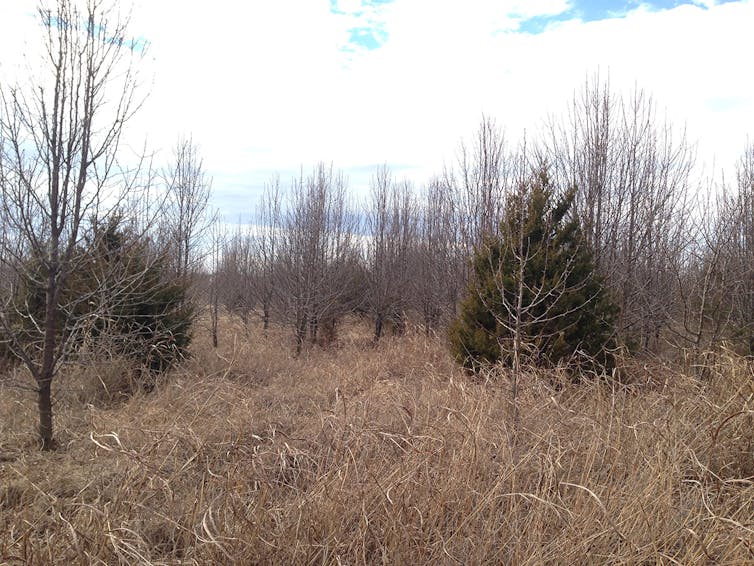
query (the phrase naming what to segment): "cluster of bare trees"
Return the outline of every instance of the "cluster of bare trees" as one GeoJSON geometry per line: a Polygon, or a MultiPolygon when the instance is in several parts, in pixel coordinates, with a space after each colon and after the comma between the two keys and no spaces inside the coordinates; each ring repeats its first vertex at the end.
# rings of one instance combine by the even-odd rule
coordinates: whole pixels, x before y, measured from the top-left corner
{"type": "Polygon", "coordinates": [[[606,278],[620,308],[619,330],[625,342],[632,348],[645,350],[659,346],[661,332],[669,321],[668,297],[672,295],[675,277],[673,265],[683,252],[689,232],[688,220],[692,205],[690,179],[694,156],[683,132],[676,132],[668,122],[658,120],[654,101],[647,93],[638,89],[626,96],[616,96],[608,82],[602,83],[596,75],[575,95],[567,119],[551,122],[545,151],[548,159],[553,165],[560,184],[577,187],[577,207],[587,240],[593,251],[598,269],[606,278]]]}
{"type": "Polygon", "coordinates": [[[404,315],[410,305],[407,290],[411,284],[410,271],[412,246],[416,239],[416,203],[413,197],[410,186],[407,182],[397,183],[392,180],[389,169],[384,165],[376,172],[372,184],[371,202],[366,211],[366,274],[365,289],[366,307],[374,318],[374,340],[380,340],[386,322],[393,322],[399,329],[405,324],[404,315]]]}
{"type": "Polygon", "coordinates": [[[748,351],[754,353],[754,145],[749,145],[739,164],[737,186],[728,202],[728,211],[724,209],[718,220],[723,221],[727,220],[731,243],[728,247],[731,266],[729,270],[732,274],[731,310],[734,326],[738,332],[748,344],[748,351]]]}
{"type": "Polygon", "coordinates": [[[736,181],[733,186],[723,185],[708,191],[706,199],[694,217],[684,250],[676,259],[675,275],[677,284],[673,295],[675,308],[669,313],[672,345],[690,349],[697,357],[724,340],[728,340],[747,353],[754,353],[754,148],[750,145],[746,149],[738,165],[736,181]]]}
{"type": "Polygon", "coordinates": [[[532,172],[546,170],[558,196],[574,190],[574,210],[598,271],[619,311],[616,334],[619,343],[636,352],[702,351],[727,340],[751,347],[753,270],[752,199],[754,155],[748,147],[733,185],[717,184],[701,187],[692,182],[696,156],[684,133],[659,116],[653,98],[640,89],[621,96],[595,75],[576,93],[566,117],[550,120],[543,136],[526,146],[508,147],[501,128],[485,116],[473,140],[460,145],[456,162],[418,191],[407,181],[394,179],[386,165],[375,170],[369,196],[361,206],[349,201],[343,176],[320,163],[309,176],[293,180],[287,192],[276,179],[265,192],[255,222],[229,239],[224,258],[224,304],[247,319],[255,312],[262,312],[265,329],[275,317],[293,328],[298,352],[325,327],[331,333],[341,315],[355,311],[372,319],[375,340],[379,340],[387,323],[399,332],[411,320],[432,332],[452,318],[472,276],[468,258],[490,238],[499,236],[506,201],[532,172]]]}
{"type": "Polygon", "coordinates": [[[278,179],[273,180],[266,189],[257,210],[255,222],[229,236],[224,250],[221,273],[223,304],[248,322],[251,314],[258,313],[266,331],[272,319],[289,326],[295,337],[296,349],[299,353],[306,342],[328,342],[334,338],[338,322],[345,314],[358,313],[372,318],[375,341],[379,340],[388,326],[396,333],[402,332],[411,313],[420,313],[427,332],[437,329],[442,319],[453,313],[458,294],[459,272],[465,267],[456,244],[455,219],[452,201],[441,182],[432,184],[422,196],[417,195],[408,180],[395,181],[387,165],[381,167],[374,173],[368,204],[359,205],[351,200],[345,177],[330,166],[320,163],[308,174],[292,180],[287,190],[282,190],[278,179]]]}

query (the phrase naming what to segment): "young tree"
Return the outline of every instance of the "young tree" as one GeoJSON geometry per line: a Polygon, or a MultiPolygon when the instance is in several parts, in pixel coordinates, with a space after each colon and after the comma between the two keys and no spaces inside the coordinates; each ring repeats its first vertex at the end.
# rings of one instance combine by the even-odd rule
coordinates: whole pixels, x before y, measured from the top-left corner
{"type": "Polygon", "coordinates": [[[647,350],[659,347],[661,333],[670,323],[667,301],[674,299],[674,265],[679,261],[687,242],[689,210],[688,194],[689,176],[695,158],[683,131],[679,132],[665,120],[658,120],[655,101],[646,92],[638,88],[628,95],[619,96],[611,88],[610,83],[595,75],[586,81],[583,89],[574,95],[570,111],[562,123],[551,123],[547,152],[548,161],[554,165],[553,174],[561,185],[578,187],[575,199],[575,209],[582,220],[584,236],[593,253],[597,270],[605,279],[620,306],[619,331],[621,339],[633,349],[647,350]]]}
{"type": "Polygon", "coordinates": [[[163,175],[167,192],[163,231],[170,250],[175,276],[180,279],[192,277],[201,265],[205,256],[203,251],[202,240],[211,230],[214,218],[208,214],[208,207],[211,194],[211,179],[206,176],[198,147],[191,138],[179,140],[173,151],[173,162],[163,175]]]}
{"type": "Polygon", "coordinates": [[[388,166],[382,166],[372,179],[371,202],[366,212],[366,223],[369,240],[367,247],[368,275],[367,290],[367,303],[374,320],[374,341],[378,341],[382,335],[385,322],[389,321],[400,322],[409,303],[407,291],[411,277],[409,258],[415,241],[416,225],[416,208],[410,185],[406,182],[398,184],[392,181],[388,166]]]}
{"type": "Polygon", "coordinates": [[[279,178],[275,177],[265,188],[258,210],[257,220],[252,232],[252,246],[257,268],[254,279],[254,287],[255,297],[262,307],[263,329],[266,333],[269,328],[273,309],[279,294],[281,252],[284,240],[283,235],[282,193],[281,192],[279,178]]]}
{"type": "Polygon", "coordinates": [[[91,297],[67,295],[67,289],[82,260],[78,250],[89,227],[87,219],[107,217],[107,206],[115,207],[129,187],[128,176],[119,169],[117,154],[125,125],[137,108],[135,63],[143,53],[144,45],[128,39],[127,22],[101,0],[87,0],[80,9],[72,0],[58,0],[53,7],[41,7],[38,13],[43,32],[44,50],[40,76],[31,72],[24,84],[13,86],[0,84],[0,180],[3,231],[0,258],[13,288],[32,280],[44,289],[44,306],[38,314],[14,303],[14,293],[7,293],[0,319],[9,348],[20,358],[34,378],[38,392],[39,434],[44,449],[53,448],[52,382],[71,351],[72,327],[84,323],[73,316],[79,305],[91,297]],[[21,341],[14,323],[19,316],[31,319],[33,330],[21,341]]]}
{"type": "Polygon", "coordinates": [[[418,213],[417,236],[412,255],[413,275],[410,288],[415,308],[419,313],[423,322],[424,330],[427,335],[437,330],[442,320],[452,319],[456,313],[456,307],[463,284],[467,262],[466,250],[458,244],[458,221],[452,193],[446,183],[441,179],[435,178],[430,181],[423,192],[418,213]]]}
{"type": "Polygon", "coordinates": [[[301,352],[308,332],[311,341],[316,342],[320,329],[325,328],[332,332],[339,318],[353,309],[358,295],[354,288],[357,271],[359,252],[355,241],[357,220],[348,204],[345,178],[320,162],[308,178],[301,177],[293,183],[283,224],[281,255],[277,280],[281,295],[286,302],[285,309],[286,318],[294,327],[297,354],[301,352]]]}
{"type": "MultiPolygon", "coordinates": [[[[69,318],[88,322],[77,326],[78,336],[73,336],[77,355],[82,345],[90,345],[92,354],[125,357],[154,372],[163,372],[183,358],[190,342],[194,312],[187,300],[187,281],[174,281],[169,271],[168,258],[140,233],[124,222],[121,215],[115,214],[102,221],[93,221],[91,231],[77,252],[81,258],[77,271],[71,275],[62,303],[72,305],[71,296],[90,297],[86,303],[76,302],[77,311],[69,313],[69,318]]],[[[43,296],[42,289],[26,289],[27,296],[35,294],[43,296]]],[[[67,332],[70,328],[62,327],[60,332],[67,332]]]]}
{"type": "Polygon", "coordinates": [[[470,143],[460,142],[457,172],[450,172],[446,181],[448,185],[455,188],[455,205],[458,215],[460,240],[469,255],[489,237],[497,233],[502,216],[508,179],[510,173],[505,139],[502,131],[493,119],[483,115],[475,137],[470,143]]]}
{"type": "MultiPolygon", "coordinates": [[[[168,272],[168,258],[117,213],[102,221],[92,219],[91,228],[75,252],[77,269],[70,275],[66,288],[62,291],[60,303],[73,310],[65,313],[66,322],[59,325],[60,340],[68,344],[69,358],[86,364],[93,360],[126,359],[140,369],[149,370],[142,375],[150,380],[141,384],[151,388],[154,374],[166,371],[184,357],[191,339],[191,329],[194,313],[186,299],[186,282],[173,280],[168,272]]],[[[13,334],[16,344],[29,348],[37,339],[34,323],[44,315],[45,297],[43,266],[30,257],[27,273],[32,276],[21,280],[15,294],[15,320],[11,319],[13,312],[5,314],[13,323],[13,334]]]]}
{"type": "Polygon", "coordinates": [[[532,177],[521,181],[516,194],[510,195],[500,237],[492,239],[473,256],[474,274],[468,296],[461,305],[461,312],[451,329],[451,341],[455,356],[467,369],[476,370],[481,366],[500,362],[513,369],[514,393],[519,374],[524,364],[552,365],[585,361],[608,365],[611,359],[607,351],[612,339],[615,310],[594,270],[591,253],[582,236],[578,220],[571,213],[575,191],[570,191],[556,202],[545,167],[532,177]]]}
{"type": "Polygon", "coordinates": [[[210,328],[213,348],[218,348],[218,333],[220,309],[220,300],[222,281],[222,264],[223,252],[227,240],[225,232],[222,225],[219,220],[219,214],[214,214],[212,222],[209,227],[209,256],[210,268],[208,288],[208,298],[210,318],[210,328]]]}

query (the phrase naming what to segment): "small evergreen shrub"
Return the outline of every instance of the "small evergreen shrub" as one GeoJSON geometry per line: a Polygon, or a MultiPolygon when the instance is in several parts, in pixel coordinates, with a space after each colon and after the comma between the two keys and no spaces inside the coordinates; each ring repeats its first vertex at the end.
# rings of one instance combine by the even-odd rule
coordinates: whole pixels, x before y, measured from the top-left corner
{"type": "MultiPolygon", "coordinates": [[[[139,238],[122,226],[117,216],[101,224],[95,222],[89,239],[77,249],[76,271],[68,275],[67,283],[58,303],[61,307],[60,330],[66,337],[72,351],[92,355],[106,353],[108,358],[122,357],[153,372],[163,372],[184,356],[190,343],[194,311],[187,298],[187,284],[183,281],[170,281],[166,262],[150,246],[150,242],[139,238]]],[[[15,303],[16,322],[14,331],[18,345],[28,348],[35,333],[30,326],[43,317],[45,305],[45,270],[39,261],[30,259],[27,278],[21,282],[15,303]]]]}
{"type": "Polygon", "coordinates": [[[459,315],[449,329],[453,356],[467,369],[477,371],[480,367],[497,363],[512,366],[516,352],[524,363],[540,366],[570,365],[587,363],[609,368],[613,363],[610,351],[614,343],[614,323],[617,310],[604,288],[601,278],[595,273],[592,255],[583,238],[578,221],[571,213],[575,191],[571,190],[556,202],[546,170],[542,170],[509,198],[499,238],[490,240],[476,251],[472,260],[473,276],[459,315]]]}

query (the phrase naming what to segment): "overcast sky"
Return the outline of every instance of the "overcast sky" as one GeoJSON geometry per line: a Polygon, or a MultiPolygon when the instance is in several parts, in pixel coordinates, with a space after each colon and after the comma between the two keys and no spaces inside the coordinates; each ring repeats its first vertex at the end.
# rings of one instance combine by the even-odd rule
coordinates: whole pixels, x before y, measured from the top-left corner
{"type": "MultiPolygon", "coordinates": [[[[131,32],[150,43],[143,76],[150,94],[145,106],[130,126],[130,136],[146,141],[165,161],[179,135],[194,136],[214,181],[215,202],[229,220],[254,206],[265,182],[278,170],[284,182],[299,169],[323,160],[346,172],[356,193],[365,190],[374,167],[386,161],[399,176],[407,176],[419,185],[453,160],[460,137],[472,135],[483,113],[495,118],[514,142],[525,132],[535,138],[547,114],[563,115],[574,90],[583,84],[587,74],[599,70],[618,91],[628,90],[635,84],[647,90],[675,124],[687,127],[689,138],[698,143],[699,159],[730,172],[754,128],[754,75],[750,66],[754,34],[754,1],[674,0],[631,1],[563,0],[135,0],[131,32]]],[[[0,62],[27,51],[37,36],[33,0],[0,0],[0,62]]]]}

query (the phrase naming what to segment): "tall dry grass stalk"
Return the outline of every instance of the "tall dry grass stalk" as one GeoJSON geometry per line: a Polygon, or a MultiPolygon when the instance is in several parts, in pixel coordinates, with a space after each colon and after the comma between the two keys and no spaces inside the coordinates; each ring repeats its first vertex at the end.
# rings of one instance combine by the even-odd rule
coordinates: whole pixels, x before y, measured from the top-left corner
{"type": "Polygon", "coordinates": [[[666,367],[641,364],[623,369],[630,386],[594,381],[555,388],[550,379],[528,374],[519,393],[520,424],[514,443],[506,377],[502,373],[483,383],[466,378],[452,363],[441,340],[412,336],[384,340],[377,349],[370,345],[368,328],[353,326],[333,350],[313,350],[295,359],[281,334],[245,333],[226,322],[218,353],[205,346],[208,337],[198,336],[193,358],[150,395],[137,395],[125,403],[97,405],[81,397],[87,375],[66,375],[56,405],[62,449],[50,454],[35,450],[33,397],[27,392],[5,386],[0,393],[0,556],[6,563],[177,564],[325,564],[394,563],[415,564],[738,563],[754,561],[754,379],[751,363],[731,356],[718,356],[705,382],[666,367]]]}

